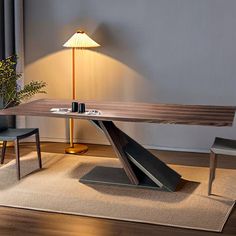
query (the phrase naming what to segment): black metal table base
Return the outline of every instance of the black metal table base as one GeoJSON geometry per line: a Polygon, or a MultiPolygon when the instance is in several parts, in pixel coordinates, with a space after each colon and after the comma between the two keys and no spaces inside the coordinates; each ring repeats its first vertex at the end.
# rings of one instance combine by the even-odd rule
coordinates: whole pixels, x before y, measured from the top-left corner
{"type": "Polygon", "coordinates": [[[95,121],[94,119],[93,123],[97,126],[96,127],[102,130],[110,142],[113,148],[123,167],[123,168],[96,167],[80,179],[80,182],[85,183],[117,185],[122,186],[142,188],[148,188],[169,191],[171,192],[176,190],[177,186],[181,180],[181,176],[163,162],[118,128],[117,128],[113,122],[109,121],[95,121]]]}
{"type": "Polygon", "coordinates": [[[159,187],[152,181],[148,178],[143,178],[141,182],[137,185],[131,183],[128,177],[123,169],[121,168],[106,167],[102,167],[98,166],[93,169],[88,173],[81,178],[80,178],[79,182],[86,184],[97,184],[113,186],[129,187],[136,188],[142,188],[160,190],[162,191],[166,189],[164,189],[159,187]]]}

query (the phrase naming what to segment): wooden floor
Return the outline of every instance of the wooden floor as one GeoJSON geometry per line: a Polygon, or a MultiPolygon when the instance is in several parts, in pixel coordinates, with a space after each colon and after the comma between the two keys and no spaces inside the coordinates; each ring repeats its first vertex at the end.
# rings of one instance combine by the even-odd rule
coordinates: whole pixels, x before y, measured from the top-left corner
{"type": "MultiPolygon", "coordinates": [[[[215,235],[234,236],[236,235],[236,209],[234,209],[226,224],[222,233],[216,233],[170,227],[122,221],[101,219],[90,217],[76,216],[61,214],[36,211],[5,207],[0,207],[0,236],[10,235],[11,236],[31,235],[50,236],[59,236],[82,235],[89,236],[126,235],[133,236],[131,235],[141,236],[145,235],[149,236],[156,235],[167,236],[171,235],[180,236],[192,236],[196,235],[207,236],[215,235]]],[[[167,163],[188,165],[195,166],[208,166],[208,154],[202,154],[190,153],[161,151],[151,150],[154,154],[167,163]]],[[[114,158],[115,155],[110,146],[98,145],[89,145],[89,151],[84,155],[104,156],[114,158]]],[[[46,152],[63,153],[64,149],[67,145],[62,143],[42,143],[41,145],[42,151],[46,152]]],[[[219,166],[223,168],[236,168],[236,158],[222,156],[219,162],[219,166]]],[[[21,146],[21,155],[26,154],[34,150],[34,145],[29,143],[23,143],[21,146]]],[[[6,163],[14,158],[13,148],[8,148],[7,150],[6,163]]]]}

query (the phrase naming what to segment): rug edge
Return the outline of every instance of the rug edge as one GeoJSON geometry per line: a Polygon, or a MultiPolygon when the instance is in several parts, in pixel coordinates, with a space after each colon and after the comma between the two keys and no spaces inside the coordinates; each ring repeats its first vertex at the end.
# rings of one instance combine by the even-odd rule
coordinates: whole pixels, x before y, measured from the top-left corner
{"type": "Polygon", "coordinates": [[[231,213],[234,208],[236,201],[236,200],[233,200],[234,202],[230,208],[229,209],[226,215],[225,214],[225,219],[224,220],[221,229],[220,227],[220,231],[217,232],[222,232],[225,225],[228,220],[231,213]]]}
{"type": "MultiPolygon", "coordinates": [[[[51,210],[49,209],[45,209],[30,207],[24,207],[8,204],[3,205],[3,204],[0,203],[0,206],[3,207],[8,207],[17,209],[30,210],[49,213],[54,213],[59,214],[76,216],[91,217],[101,219],[112,220],[125,221],[127,222],[142,223],[154,225],[169,227],[173,227],[181,229],[202,230],[200,231],[209,232],[222,232],[223,229],[225,224],[226,223],[228,218],[227,218],[226,219],[223,224],[219,229],[209,229],[198,227],[193,227],[174,225],[175,224],[158,223],[149,221],[139,220],[133,220],[124,218],[100,216],[96,215],[80,213],[80,214],[72,212],[51,210]]],[[[229,217],[229,215],[231,212],[235,204],[235,201],[234,203],[230,209],[228,215],[227,213],[227,217],[229,217]]]]}

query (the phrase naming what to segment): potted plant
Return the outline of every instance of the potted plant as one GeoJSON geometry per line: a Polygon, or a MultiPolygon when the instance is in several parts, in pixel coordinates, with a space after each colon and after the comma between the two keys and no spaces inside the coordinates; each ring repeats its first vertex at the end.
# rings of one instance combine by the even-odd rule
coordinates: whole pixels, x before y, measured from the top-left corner
{"type": "MultiPolygon", "coordinates": [[[[25,84],[23,88],[19,85],[19,81],[22,75],[21,74],[16,72],[17,58],[16,54],[5,59],[0,61],[0,109],[4,109],[9,107],[18,105],[38,93],[46,93],[43,89],[45,88],[46,84],[45,82],[41,81],[32,81],[26,84],[25,84]]],[[[11,115],[11,118],[8,117],[8,122],[8,126],[12,126],[12,121],[9,122],[9,120],[13,120],[13,124],[14,122],[14,117],[13,119],[11,115]]],[[[0,122],[2,123],[4,118],[0,118],[0,122]]]]}

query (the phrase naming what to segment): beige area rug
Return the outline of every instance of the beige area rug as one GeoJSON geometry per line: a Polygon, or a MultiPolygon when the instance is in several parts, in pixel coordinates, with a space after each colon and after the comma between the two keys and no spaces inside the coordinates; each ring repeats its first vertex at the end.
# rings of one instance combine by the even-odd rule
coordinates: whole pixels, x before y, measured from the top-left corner
{"type": "Polygon", "coordinates": [[[171,167],[180,173],[184,179],[189,180],[179,191],[174,193],[151,190],[135,189],[128,189],[124,187],[115,187],[99,185],[92,185],[88,186],[78,182],[79,178],[91,170],[95,165],[117,167],[121,166],[119,161],[115,159],[87,156],[77,156],[61,154],[46,153],[42,153],[44,170],[36,171],[38,166],[37,163],[36,153],[32,152],[21,159],[21,163],[22,175],[26,176],[20,181],[16,180],[15,160],[0,168],[0,205],[31,209],[99,217],[132,221],[195,229],[214,231],[221,231],[233,207],[236,197],[236,185],[230,183],[235,183],[236,175],[236,170],[228,170],[218,169],[213,191],[216,195],[209,197],[206,194],[207,190],[208,168],[189,167],[172,165],[171,167]]]}

